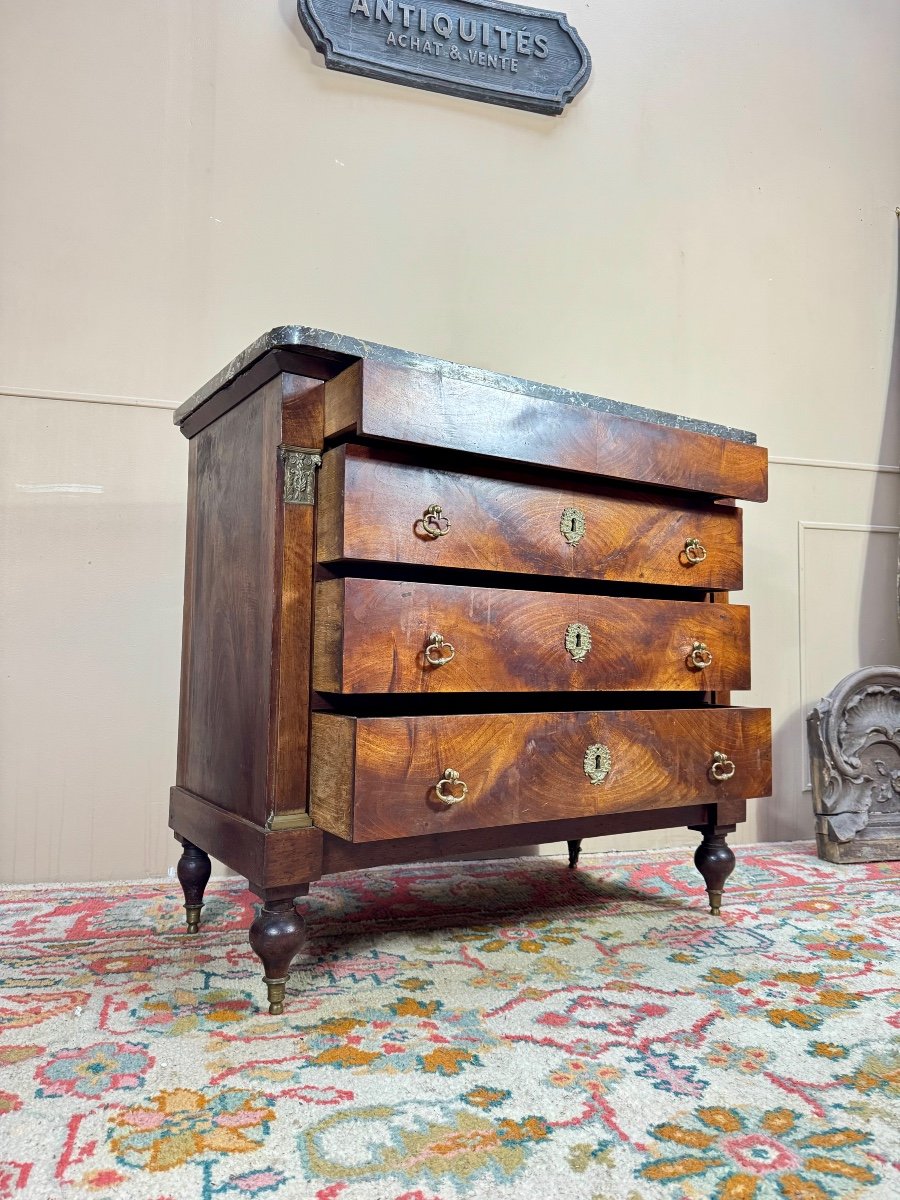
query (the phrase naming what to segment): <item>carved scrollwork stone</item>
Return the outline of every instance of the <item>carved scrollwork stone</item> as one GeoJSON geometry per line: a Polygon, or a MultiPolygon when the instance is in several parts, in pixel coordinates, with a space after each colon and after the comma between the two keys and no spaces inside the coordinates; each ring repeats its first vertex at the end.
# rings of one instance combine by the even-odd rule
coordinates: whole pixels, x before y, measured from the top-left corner
{"type": "Polygon", "coordinates": [[[900,857],[900,669],[886,666],[860,669],[844,679],[808,713],[807,725],[818,852],[821,857],[838,862],[879,861],[900,857]]]}

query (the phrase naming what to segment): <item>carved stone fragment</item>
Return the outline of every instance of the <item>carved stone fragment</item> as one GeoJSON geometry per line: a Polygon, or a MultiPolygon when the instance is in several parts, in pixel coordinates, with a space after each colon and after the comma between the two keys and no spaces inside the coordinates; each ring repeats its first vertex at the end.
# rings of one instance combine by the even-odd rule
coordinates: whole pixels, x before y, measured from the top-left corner
{"type": "Polygon", "coordinates": [[[900,668],[879,666],[862,669],[846,677],[808,713],[807,724],[818,856],[833,862],[885,861],[900,858],[900,668]]]}

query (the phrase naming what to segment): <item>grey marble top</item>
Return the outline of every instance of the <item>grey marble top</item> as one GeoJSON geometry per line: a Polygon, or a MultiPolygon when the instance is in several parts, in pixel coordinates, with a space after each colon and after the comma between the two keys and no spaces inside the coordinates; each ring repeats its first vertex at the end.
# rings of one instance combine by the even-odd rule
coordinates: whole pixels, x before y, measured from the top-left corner
{"type": "Polygon", "coordinates": [[[750,444],[757,440],[754,433],[697,419],[643,407],[507,375],[458,364],[310,327],[292,325],[273,328],[258,338],[186,401],[175,413],[175,424],[181,424],[189,414],[264,355],[272,350],[289,349],[349,365],[360,358],[369,358],[394,365],[409,367],[493,388],[593,409],[624,417],[692,431],[750,444]]]}

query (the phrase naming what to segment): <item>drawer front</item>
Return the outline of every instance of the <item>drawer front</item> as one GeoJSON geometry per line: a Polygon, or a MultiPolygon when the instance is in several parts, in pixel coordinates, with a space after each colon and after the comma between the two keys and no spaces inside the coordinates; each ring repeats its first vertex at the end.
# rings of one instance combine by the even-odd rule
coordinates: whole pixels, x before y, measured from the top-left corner
{"type": "Polygon", "coordinates": [[[368,359],[355,364],[324,385],[325,437],[353,431],[359,435],[436,448],[463,451],[505,460],[739,499],[765,501],[767,492],[767,451],[760,446],[635,419],[452,377],[448,374],[385,364],[368,359]]]}
{"type": "Polygon", "coordinates": [[[770,713],[759,709],[708,709],[607,711],[524,714],[358,718],[315,712],[312,723],[311,814],[317,826],[356,843],[558,819],[573,819],[627,810],[674,807],[769,795],[771,791],[770,713]]]}
{"type": "Polygon", "coordinates": [[[561,489],[550,485],[516,483],[454,472],[443,472],[380,459],[364,447],[346,446],[325,453],[319,483],[317,554],[319,562],[366,561],[692,587],[708,590],[736,590],[742,587],[742,514],[738,508],[708,503],[669,505],[653,497],[561,489]],[[435,520],[425,514],[435,504],[442,510],[435,520]]]}
{"type": "Polygon", "coordinates": [[[317,584],[313,687],[330,693],[433,693],[549,691],[725,691],[750,687],[749,608],[735,605],[632,599],[348,578],[317,584]]]}

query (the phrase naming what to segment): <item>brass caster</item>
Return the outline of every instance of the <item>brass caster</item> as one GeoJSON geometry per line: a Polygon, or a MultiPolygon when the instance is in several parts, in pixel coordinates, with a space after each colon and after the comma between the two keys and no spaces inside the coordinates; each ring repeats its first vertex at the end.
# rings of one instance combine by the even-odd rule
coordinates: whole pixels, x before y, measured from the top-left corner
{"type": "Polygon", "coordinates": [[[267,987],[267,991],[269,1004],[269,1015],[276,1016],[283,1015],[284,1009],[284,1001],[287,978],[274,979],[268,977],[264,977],[264,981],[267,987]]]}
{"type": "Polygon", "coordinates": [[[201,912],[204,904],[193,904],[185,905],[187,929],[188,934],[195,934],[199,932],[199,927],[201,912]]]}
{"type": "Polygon", "coordinates": [[[722,892],[709,892],[710,908],[710,913],[714,916],[721,916],[721,906],[722,892]]]}

